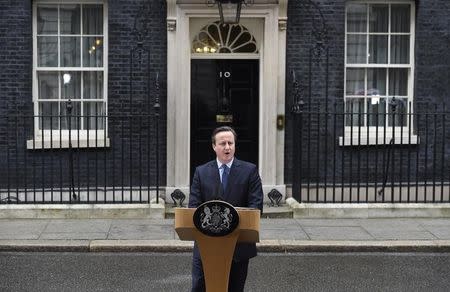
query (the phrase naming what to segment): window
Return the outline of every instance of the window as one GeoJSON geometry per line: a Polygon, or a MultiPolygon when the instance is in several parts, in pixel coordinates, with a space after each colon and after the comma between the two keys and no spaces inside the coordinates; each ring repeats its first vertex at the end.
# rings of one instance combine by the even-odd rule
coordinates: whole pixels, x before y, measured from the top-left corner
{"type": "Polygon", "coordinates": [[[373,133],[377,127],[387,127],[388,132],[392,127],[408,127],[408,115],[410,111],[413,98],[414,54],[414,3],[409,1],[385,2],[362,2],[352,1],[347,3],[346,10],[346,44],[345,79],[345,109],[347,113],[345,123],[347,131],[353,127],[369,127],[364,133],[373,133]],[[396,114],[392,115],[392,109],[390,105],[392,101],[396,101],[396,114]]]}
{"type": "Polygon", "coordinates": [[[238,24],[233,25],[227,24],[222,25],[218,20],[203,27],[199,33],[195,36],[192,47],[192,53],[200,54],[240,53],[245,53],[258,54],[258,50],[256,40],[246,27],[238,24]]]}
{"type": "Polygon", "coordinates": [[[34,59],[33,64],[33,94],[36,137],[42,137],[53,131],[58,131],[58,135],[53,135],[53,139],[61,135],[67,135],[69,128],[85,135],[88,131],[102,132],[106,129],[107,73],[107,53],[106,42],[107,30],[106,26],[107,22],[104,4],[98,1],[76,2],[70,2],[58,1],[57,3],[38,1],[34,3],[33,12],[34,59]],[[72,110],[71,119],[68,118],[68,105],[69,99],[72,110]]]}

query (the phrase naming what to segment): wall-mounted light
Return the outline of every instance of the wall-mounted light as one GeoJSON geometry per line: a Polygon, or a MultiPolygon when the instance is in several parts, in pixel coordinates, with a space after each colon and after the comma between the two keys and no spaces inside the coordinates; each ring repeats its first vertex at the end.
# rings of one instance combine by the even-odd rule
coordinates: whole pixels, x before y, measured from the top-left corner
{"type": "Polygon", "coordinates": [[[235,24],[239,23],[242,6],[243,4],[246,6],[253,4],[255,0],[206,0],[207,5],[211,6],[217,4],[218,6],[220,17],[220,22],[223,24],[235,24]]]}

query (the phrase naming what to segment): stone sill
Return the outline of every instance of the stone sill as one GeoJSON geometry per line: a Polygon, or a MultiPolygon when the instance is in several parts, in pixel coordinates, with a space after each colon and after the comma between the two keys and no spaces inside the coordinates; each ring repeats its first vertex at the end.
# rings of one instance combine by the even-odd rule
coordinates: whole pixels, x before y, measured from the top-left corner
{"type": "Polygon", "coordinates": [[[66,219],[115,219],[119,218],[126,219],[147,218],[154,219],[164,219],[165,208],[164,203],[161,199],[158,205],[153,199],[152,202],[145,204],[44,204],[0,205],[0,219],[28,219],[32,218],[37,219],[53,219],[57,218],[66,219]]]}
{"type": "MultiPolygon", "coordinates": [[[[50,139],[44,141],[40,138],[33,140],[27,140],[26,145],[28,150],[51,149],[69,149],[69,139],[63,139],[61,140],[57,139],[53,139],[51,142],[50,139]]],[[[72,139],[72,148],[105,148],[110,147],[110,138],[86,139],[81,138],[79,139],[72,139]]]]}
{"type": "MultiPolygon", "coordinates": [[[[353,133],[353,137],[350,137],[350,134],[344,137],[340,136],[339,139],[339,146],[356,146],[379,145],[389,145],[391,140],[392,136],[385,136],[387,137],[381,136],[375,137],[375,135],[367,137],[366,135],[358,136],[358,133],[353,133]]],[[[405,136],[401,137],[402,136],[396,136],[393,144],[398,145],[416,145],[420,143],[420,139],[417,135],[405,136]]]]}
{"type": "Polygon", "coordinates": [[[450,218],[450,203],[333,203],[299,203],[293,198],[289,198],[285,201],[293,210],[293,218],[301,219],[324,218],[330,219],[335,218],[343,219],[346,218],[358,219],[377,218],[450,218]]]}

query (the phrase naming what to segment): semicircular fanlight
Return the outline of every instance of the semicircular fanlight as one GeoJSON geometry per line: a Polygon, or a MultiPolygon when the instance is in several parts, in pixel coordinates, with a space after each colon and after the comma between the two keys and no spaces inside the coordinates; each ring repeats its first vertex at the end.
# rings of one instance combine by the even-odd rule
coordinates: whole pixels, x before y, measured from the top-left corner
{"type": "Polygon", "coordinates": [[[256,41],[253,35],[243,26],[239,24],[221,24],[218,20],[203,27],[195,37],[192,44],[192,53],[251,53],[258,54],[258,50],[256,41]]]}

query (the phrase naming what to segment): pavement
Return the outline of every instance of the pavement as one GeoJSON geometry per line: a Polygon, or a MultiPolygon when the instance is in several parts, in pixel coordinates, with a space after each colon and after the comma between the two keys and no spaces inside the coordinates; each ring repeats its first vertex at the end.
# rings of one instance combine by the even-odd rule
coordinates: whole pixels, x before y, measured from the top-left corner
{"type": "MultiPolygon", "coordinates": [[[[278,252],[282,253],[297,252],[450,252],[450,218],[399,218],[379,219],[375,218],[359,219],[315,219],[267,218],[260,221],[260,241],[257,245],[260,252],[278,252]]],[[[173,219],[0,219],[0,251],[63,251],[98,252],[187,252],[192,250],[193,243],[188,241],[180,241],[175,231],[173,219]]]]}

